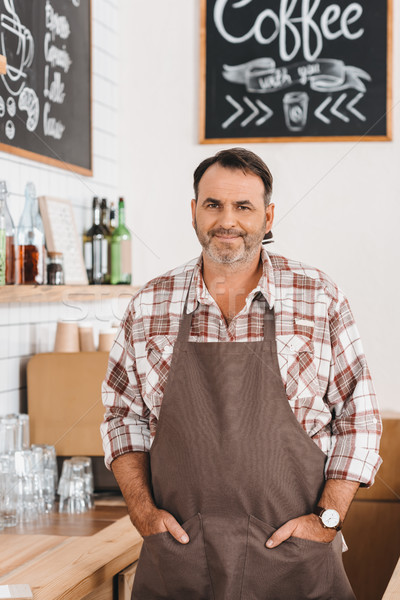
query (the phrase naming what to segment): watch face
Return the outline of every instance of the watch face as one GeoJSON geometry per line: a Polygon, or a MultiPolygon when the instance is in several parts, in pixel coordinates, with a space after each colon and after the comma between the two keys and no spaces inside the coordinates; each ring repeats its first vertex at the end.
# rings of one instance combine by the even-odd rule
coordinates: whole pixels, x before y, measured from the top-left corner
{"type": "Polygon", "coordinates": [[[339,524],[340,520],[340,517],[337,511],[333,509],[328,509],[326,510],[325,510],[321,517],[323,524],[327,527],[335,527],[339,524]]]}

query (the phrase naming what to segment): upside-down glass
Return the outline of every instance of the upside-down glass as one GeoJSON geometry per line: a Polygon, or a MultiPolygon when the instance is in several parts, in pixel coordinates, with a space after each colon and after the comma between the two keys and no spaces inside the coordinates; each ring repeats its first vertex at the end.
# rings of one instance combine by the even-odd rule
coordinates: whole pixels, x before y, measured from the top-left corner
{"type": "Polygon", "coordinates": [[[64,460],[58,487],[58,494],[60,495],[59,506],[59,512],[64,513],[81,513],[86,511],[93,506],[92,498],[93,480],[91,465],[91,461],[89,457],[76,457],[64,460]]]}
{"type": "Polygon", "coordinates": [[[26,414],[9,414],[4,416],[0,417],[0,454],[7,454],[19,450],[29,449],[29,416],[26,414]]]}
{"type": "Polygon", "coordinates": [[[0,513],[2,522],[4,527],[11,527],[17,525],[17,477],[15,471],[14,455],[10,454],[2,454],[0,457],[0,513]]]}
{"type": "Polygon", "coordinates": [[[42,483],[44,506],[45,512],[49,512],[54,508],[55,494],[57,487],[58,475],[56,457],[55,447],[50,445],[40,444],[33,444],[31,447],[34,457],[35,464],[40,465],[40,469],[42,472],[42,483]]]}

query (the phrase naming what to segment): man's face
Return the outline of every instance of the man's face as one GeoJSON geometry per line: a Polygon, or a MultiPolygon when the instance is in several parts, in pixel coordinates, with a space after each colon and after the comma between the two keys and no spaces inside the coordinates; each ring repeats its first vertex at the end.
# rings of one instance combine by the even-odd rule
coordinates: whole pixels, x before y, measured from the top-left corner
{"type": "Polygon", "coordinates": [[[245,263],[250,262],[260,250],[263,237],[272,227],[274,208],[272,203],[265,209],[264,199],[265,189],[262,179],[251,172],[244,173],[238,169],[231,169],[225,168],[218,164],[214,164],[206,170],[199,184],[197,203],[192,199],[192,222],[204,253],[214,262],[222,264],[245,263]]]}

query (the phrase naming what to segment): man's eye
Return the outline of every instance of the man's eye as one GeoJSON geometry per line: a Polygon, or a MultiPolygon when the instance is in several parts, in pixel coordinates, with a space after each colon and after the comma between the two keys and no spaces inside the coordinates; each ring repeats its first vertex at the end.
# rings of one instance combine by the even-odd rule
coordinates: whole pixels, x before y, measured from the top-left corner
{"type": "Polygon", "coordinates": [[[240,204],[238,208],[244,210],[249,210],[251,209],[247,206],[241,205],[240,204]]]}
{"type": "Polygon", "coordinates": [[[218,207],[218,204],[214,203],[209,203],[207,206],[207,207],[214,208],[218,207]]]}

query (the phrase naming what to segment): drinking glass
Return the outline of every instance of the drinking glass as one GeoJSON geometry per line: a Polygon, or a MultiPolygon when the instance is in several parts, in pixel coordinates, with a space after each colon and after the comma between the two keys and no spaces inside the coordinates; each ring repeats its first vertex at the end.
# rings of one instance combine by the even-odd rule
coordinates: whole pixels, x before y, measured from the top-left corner
{"type": "Polygon", "coordinates": [[[77,457],[64,460],[58,487],[58,494],[60,495],[59,508],[59,512],[64,513],[81,513],[86,511],[92,507],[92,498],[90,490],[92,489],[92,480],[91,461],[86,457],[77,457]]]}

